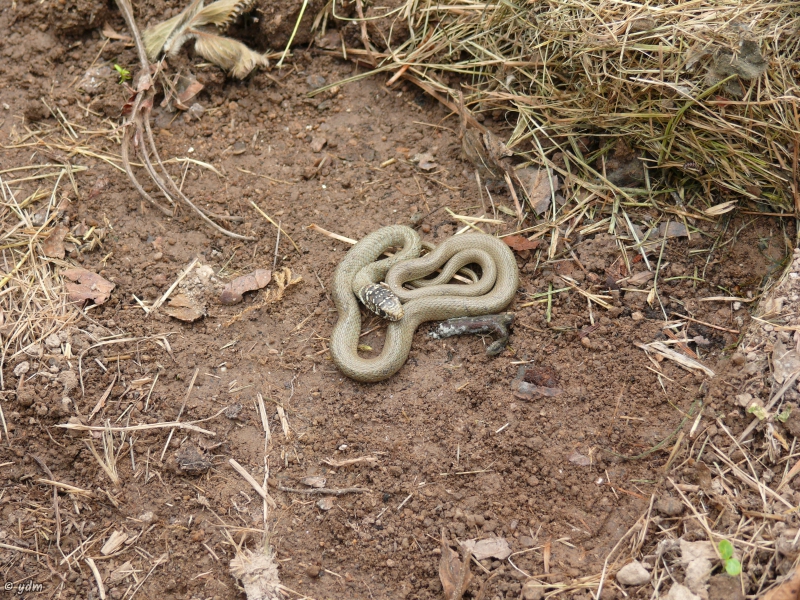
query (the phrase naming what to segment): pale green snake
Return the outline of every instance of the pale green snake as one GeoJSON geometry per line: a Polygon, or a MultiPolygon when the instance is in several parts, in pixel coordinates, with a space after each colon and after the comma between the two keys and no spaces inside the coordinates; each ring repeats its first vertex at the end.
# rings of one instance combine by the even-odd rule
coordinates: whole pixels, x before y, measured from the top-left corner
{"type": "Polygon", "coordinates": [[[382,228],[366,236],[352,247],[335,271],[332,288],[333,300],[339,315],[330,338],[330,349],[334,364],[347,376],[360,382],[376,382],[386,379],[398,371],[407,360],[415,330],[422,322],[443,320],[458,317],[494,314],[506,308],[517,291],[519,279],[517,264],[511,249],[502,241],[488,234],[468,233],[451,237],[423,256],[419,257],[422,245],[417,231],[405,226],[396,225],[382,228]],[[358,353],[361,319],[357,294],[366,285],[384,281],[403,303],[403,315],[400,320],[389,323],[383,348],[379,356],[372,358],[362,358],[358,353]],[[472,262],[481,266],[482,275],[478,282],[465,285],[447,283],[460,268],[472,262]],[[403,247],[395,256],[378,260],[382,253],[393,247],[403,247]],[[443,272],[434,279],[419,281],[441,267],[443,272]],[[418,289],[410,290],[402,288],[403,284],[412,280],[418,289]]]}

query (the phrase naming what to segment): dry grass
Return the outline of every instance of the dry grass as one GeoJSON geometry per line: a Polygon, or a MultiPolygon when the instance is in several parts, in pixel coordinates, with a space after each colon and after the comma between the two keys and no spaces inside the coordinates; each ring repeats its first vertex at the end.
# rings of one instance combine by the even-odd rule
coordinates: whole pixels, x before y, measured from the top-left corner
{"type": "Polygon", "coordinates": [[[68,163],[60,165],[40,165],[0,171],[0,262],[0,386],[0,390],[5,389],[1,367],[28,354],[40,355],[46,338],[57,333],[76,319],[80,313],[69,305],[56,272],[61,261],[43,258],[42,244],[58,222],[62,204],[72,191],[70,184],[74,167],[68,163]],[[37,178],[43,183],[33,193],[24,198],[20,197],[20,182],[37,178]]]}
{"type": "MultiPolygon", "coordinates": [[[[746,198],[784,210],[799,209],[798,166],[800,131],[797,57],[800,50],[800,12],[796,3],[726,0],[710,4],[692,1],[630,3],[618,0],[550,0],[545,2],[453,0],[432,3],[410,0],[388,16],[395,28],[408,27],[407,41],[386,51],[347,49],[348,58],[374,66],[374,71],[392,73],[414,81],[455,111],[457,92],[450,83],[452,74],[467,88],[466,103],[479,112],[499,111],[514,128],[508,143],[517,155],[555,171],[567,181],[567,200],[581,188],[597,195],[596,201],[612,204],[615,217],[621,205],[676,203],[689,213],[701,213],[722,200],[746,198]],[[609,179],[606,161],[622,141],[648,166],[644,184],[631,190],[609,179]],[[600,140],[599,147],[586,147],[586,135],[600,140]]],[[[372,39],[384,48],[388,41],[372,39]]],[[[560,211],[571,210],[568,202],[560,211]]]]}

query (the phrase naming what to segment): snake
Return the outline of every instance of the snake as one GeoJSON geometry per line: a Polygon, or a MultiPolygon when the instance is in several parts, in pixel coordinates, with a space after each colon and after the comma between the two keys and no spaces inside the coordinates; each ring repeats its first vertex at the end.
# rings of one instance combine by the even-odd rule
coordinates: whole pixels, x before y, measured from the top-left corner
{"type": "Polygon", "coordinates": [[[507,307],[516,293],[519,282],[518,268],[512,251],[502,240],[488,234],[471,232],[453,236],[438,245],[423,244],[416,230],[402,225],[391,225],[379,229],[365,236],[352,247],[337,267],[333,277],[331,295],[339,317],[330,336],[330,352],[334,363],[345,376],[360,382],[377,382],[391,377],[403,366],[409,355],[415,330],[424,322],[497,313],[507,307]],[[390,319],[381,353],[372,359],[359,356],[358,348],[361,326],[360,300],[375,312],[390,319]],[[469,284],[449,283],[458,270],[472,262],[481,266],[481,277],[469,284]],[[395,255],[379,260],[382,254],[392,247],[401,248],[395,255]],[[441,273],[433,278],[428,277],[441,267],[441,273]],[[421,255],[422,247],[428,247],[429,253],[421,255]],[[404,284],[413,285],[414,289],[405,289],[404,284]]]}

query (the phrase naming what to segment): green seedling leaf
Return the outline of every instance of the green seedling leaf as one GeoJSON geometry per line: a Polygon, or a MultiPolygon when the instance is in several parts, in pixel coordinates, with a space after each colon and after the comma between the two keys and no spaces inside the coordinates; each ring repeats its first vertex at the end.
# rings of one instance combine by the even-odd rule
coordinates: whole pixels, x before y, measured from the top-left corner
{"type": "Polygon", "coordinates": [[[723,561],[727,561],[732,559],[734,551],[733,546],[730,541],[724,539],[719,542],[718,546],[720,555],[723,561]]]}
{"type": "Polygon", "coordinates": [[[119,82],[120,84],[130,80],[131,76],[130,71],[121,66],[117,64],[114,64],[114,68],[118,73],[120,78],[119,82]]]}
{"type": "Polygon", "coordinates": [[[752,414],[761,421],[763,421],[768,417],[767,413],[763,407],[754,404],[747,408],[747,413],[752,414]]]}
{"type": "Polygon", "coordinates": [[[734,559],[729,560],[725,561],[725,569],[728,575],[734,577],[740,575],[742,570],[740,561],[734,559]]]}
{"type": "Polygon", "coordinates": [[[791,413],[791,407],[787,407],[786,409],[777,415],[775,416],[776,420],[781,421],[779,422],[785,423],[788,419],[791,413]]]}

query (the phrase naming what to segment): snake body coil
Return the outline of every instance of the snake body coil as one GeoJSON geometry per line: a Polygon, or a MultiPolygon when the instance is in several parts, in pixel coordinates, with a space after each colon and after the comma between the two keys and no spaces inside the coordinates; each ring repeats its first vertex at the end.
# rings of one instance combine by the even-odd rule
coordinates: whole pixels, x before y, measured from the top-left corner
{"type": "Polygon", "coordinates": [[[501,311],[511,302],[518,286],[518,269],[512,252],[507,245],[493,236],[477,233],[468,233],[450,238],[423,256],[419,256],[422,245],[417,232],[408,227],[396,225],[382,228],[366,236],[351,249],[337,268],[333,278],[332,295],[339,317],[331,335],[330,348],[334,363],[347,376],[360,382],[375,382],[388,378],[400,369],[407,359],[415,330],[421,323],[458,317],[491,314],[501,311]],[[357,350],[361,326],[361,318],[357,297],[366,286],[373,286],[384,279],[389,288],[403,301],[401,319],[389,323],[382,353],[374,358],[361,358],[357,350]],[[472,262],[481,266],[482,276],[477,282],[465,285],[448,283],[459,269],[472,262]],[[378,260],[379,256],[390,247],[402,247],[401,251],[389,258],[378,260]],[[441,267],[443,272],[433,279],[422,279],[441,267]],[[401,286],[409,281],[417,288],[409,291],[401,286]]]}

